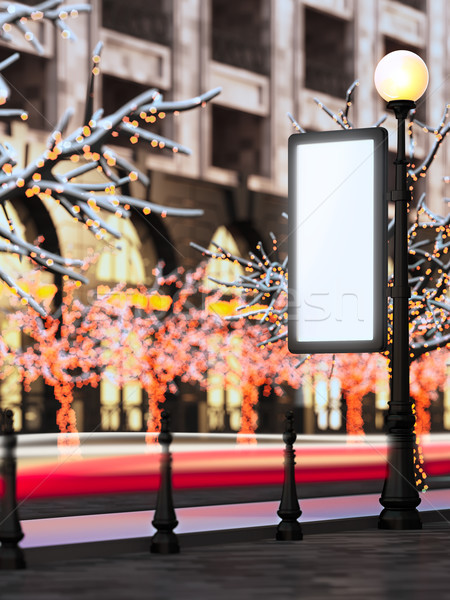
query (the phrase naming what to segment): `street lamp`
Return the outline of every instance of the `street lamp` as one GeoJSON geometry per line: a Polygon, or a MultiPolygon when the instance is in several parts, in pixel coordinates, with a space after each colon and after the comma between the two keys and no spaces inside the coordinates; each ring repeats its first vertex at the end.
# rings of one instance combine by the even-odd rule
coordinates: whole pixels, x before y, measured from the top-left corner
{"type": "Polygon", "coordinates": [[[420,529],[422,525],[417,507],[421,501],[415,484],[414,465],[415,438],[414,429],[415,418],[412,409],[409,388],[409,305],[410,291],[408,279],[408,230],[407,217],[410,194],[407,184],[407,162],[405,152],[405,121],[410,110],[415,108],[415,103],[425,92],[428,82],[428,70],[421,58],[410,51],[395,51],[385,56],[379,63],[375,72],[375,83],[378,93],[388,102],[387,108],[394,111],[398,123],[395,183],[395,188],[390,194],[390,199],[395,202],[394,258],[394,286],[389,289],[393,302],[393,322],[391,364],[391,397],[386,421],[388,436],[388,470],[380,501],[384,508],[379,516],[379,529],[420,529]]]}

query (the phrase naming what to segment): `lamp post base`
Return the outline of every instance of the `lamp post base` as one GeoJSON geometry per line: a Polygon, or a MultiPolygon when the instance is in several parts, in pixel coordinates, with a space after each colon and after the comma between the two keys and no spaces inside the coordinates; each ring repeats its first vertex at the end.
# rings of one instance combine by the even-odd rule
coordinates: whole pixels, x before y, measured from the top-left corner
{"type": "Polygon", "coordinates": [[[385,508],[381,513],[379,517],[378,526],[379,529],[390,530],[415,530],[422,529],[422,524],[419,511],[416,509],[403,509],[385,508]]]}

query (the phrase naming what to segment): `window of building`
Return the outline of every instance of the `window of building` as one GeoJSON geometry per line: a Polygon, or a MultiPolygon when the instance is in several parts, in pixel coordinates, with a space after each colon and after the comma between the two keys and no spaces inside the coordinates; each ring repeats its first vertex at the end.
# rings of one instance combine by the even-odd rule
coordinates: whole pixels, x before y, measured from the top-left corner
{"type": "MultiPolygon", "coordinates": [[[[5,108],[12,108],[23,109],[28,115],[27,122],[32,128],[50,131],[54,124],[54,115],[48,115],[47,93],[49,93],[48,70],[49,59],[22,52],[18,61],[3,71],[2,74],[10,90],[8,99],[5,104],[5,108]]],[[[0,62],[13,55],[12,49],[0,47],[0,62]]]]}
{"type": "MultiPolygon", "coordinates": [[[[7,408],[13,410],[15,431],[20,431],[23,427],[24,416],[22,412],[22,386],[18,370],[14,369],[8,372],[6,376],[1,379],[0,386],[1,409],[7,408]]],[[[21,344],[21,332],[9,330],[6,319],[2,318],[2,336],[5,343],[12,349],[18,349],[21,344]]],[[[25,414],[25,419],[30,419],[29,415],[25,414]]]]}
{"type": "Polygon", "coordinates": [[[97,264],[96,277],[99,282],[105,282],[109,284],[124,283],[131,285],[145,285],[150,286],[153,280],[152,271],[157,262],[157,254],[155,244],[152,237],[145,224],[137,220],[118,218],[112,215],[105,218],[109,225],[121,233],[120,249],[104,249],[97,264]]]}
{"type": "Polygon", "coordinates": [[[164,45],[170,45],[172,40],[172,0],[166,0],[162,2],[159,0],[128,0],[125,2],[122,0],[102,0],[102,23],[103,27],[125,34],[164,45]]]}
{"type": "MultiPolygon", "coordinates": [[[[240,382],[240,370],[239,357],[241,340],[237,337],[233,340],[236,354],[232,357],[235,364],[229,364],[229,371],[226,376],[219,372],[209,369],[207,376],[207,415],[208,431],[213,432],[239,431],[241,424],[241,410],[243,398],[243,394],[240,382]],[[223,384],[226,377],[227,381],[227,385],[223,384]]],[[[218,353],[220,353],[221,341],[218,337],[216,340],[211,339],[211,344],[218,353]]]]}
{"type": "MultiPolygon", "coordinates": [[[[45,413],[45,403],[47,399],[44,381],[40,378],[32,384],[28,393],[24,389],[17,369],[10,369],[0,382],[0,408],[10,408],[14,414],[14,423],[16,431],[45,431],[48,426],[45,413]]],[[[24,291],[31,294],[37,301],[44,304],[48,310],[51,306],[51,301],[57,291],[53,274],[47,271],[40,271],[32,277],[33,265],[28,259],[20,259],[18,255],[6,253],[0,253],[0,266],[6,273],[11,275],[24,291]]],[[[39,228],[30,211],[22,205],[14,206],[7,201],[5,204],[6,212],[0,208],[0,225],[7,230],[12,223],[19,237],[30,242],[36,239],[39,233],[44,234],[44,230],[39,228]]],[[[4,282],[0,280],[0,306],[1,312],[0,325],[3,339],[8,346],[13,349],[24,347],[32,343],[29,337],[23,334],[20,330],[12,329],[8,323],[7,315],[16,309],[16,298],[4,282]]],[[[44,207],[40,205],[40,216],[43,217],[44,207]]],[[[56,420],[53,412],[53,421],[56,428],[56,420]]],[[[41,223],[45,223],[45,216],[41,223]]]]}
{"type": "Polygon", "coordinates": [[[352,23],[305,7],[305,87],[339,97],[344,97],[347,89],[354,80],[353,46],[354,48],[352,23]]]}
{"type": "Polygon", "coordinates": [[[229,2],[229,0],[212,0],[212,56],[213,60],[262,74],[267,76],[270,71],[270,61],[268,3],[260,0],[245,0],[238,2],[229,2]]]}
{"type": "Polygon", "coordinates": [[[265,134],[265,119],[259,116],[232,109],[222,107],[217,105],[212,105],[213,134],[212,139],[212,162],[213,166],[236,171],[244,174],[267,175],[267,169],[264,163],[263,156],[264,149],[268,144],[265,134]]]}
{"type": "MultiPolygon", "coordinates": [[[[229,371],[225,377],[221,370],[215,371],[213,367],[207,372],[207,419],[209,431],[239,431],[241,422],[242,390],[240,384],[240,364],[239,359],[241,342],[238,336],[233,338],[234,355],[229,360],[229,371]]],[[[216,284],[207,278],[212,277],[220,281],[229,282],[236,281],[244,272],[243,267],[232,262],[219,259],[209,259],[206,270],[205,285],[210,288],[217,288],[216,284]]],[[[240,256],[238,245],[230,231],[224,226],[220,226],[211,238],[219,247],[236,256],[240,256]]],[[[210,336],[209,341],[212,352],[219,356],[222,343],[220,336],[210,336]]],[[[212,251],[218,249],[212,243],[208,249],[212,251]]]]}
{"type": "MultiPolygon", "coordinates": [[[[208,262],[206,270],[206,277],[205,286],[211,289],[218,285],[208,279],[211,277],[223,282],[232,282],[238,280],[239,277],[244,274],[244,269],[240,264],[236,264],[230,261],[211,258],[208,262]]],[[[211,239],[223,249],[236,256],[240,255],[237,243],[232,235],[225,226],[220,226],[211,239]]],[[[210,243],[209,251],[216,251],[217,247],[210,243]]]]}
{"type": "Polygon", "coordinates": [[[144,429],[146,407],[143,403],[143,394],[139,382],[129,382],[124,384],[122,389],[104,377],[100,384],[100,405],[101,431],[143,431],[144,429]]]}
{"type": "Polygon", "coordinates": [[[409,6],[417,10],[423,11],[423,13],[426,9],[426,0],[396,0],[402,4],[409,6]]]}
{"type": "MultiPolygon", "coordinates": [[[[108,221],[110,225],[119,230],[122,236],[120,242],[120,250],[104,250],[97,264],[96,275],[98,281],[108,283],[111,287],[118,283],[124,283],[134,286],[144,285],[150,286],[153,280],[153,275],[152,271],[157,262],[157,253],[155,244],[147,225],[137,219],[121,219],[111,216],[108,221]]],[[[144,401],[144,393],[138,381],[126,382],[121,388],[113,382],[121,373],[111,372],[111,379],[104,377],[100,384],[100,407],[101,429],[105,431],[143,431],[146,420],[147,405],[144,401]]]]}
{"type": "MultiPolygon", "coordinates": [[[[125,104],[137,96],[150,89],[152,84],[144,85],[105,74],[102,77],[102,90],[104,114],[109,115],[115,112],[125,104]]],[[[156,135],[171,138],[172,136],[172,119],[161,118],[155,114],[155,121],[147,124],[140,123],[139,126],[156,135]]],[[[140,141],[133,143],[126,136],[120,136],[115,138],[114,145],[126,147],[134,151],[143,144],[147,144],[149,152],[164,153],[165,156],[172,157],[173,153],[163,149],[158,146],[153,147],[149,141],[140,141]]],[[[166,97],[164,91],[160,90],[159,91],[166,97]]]]}

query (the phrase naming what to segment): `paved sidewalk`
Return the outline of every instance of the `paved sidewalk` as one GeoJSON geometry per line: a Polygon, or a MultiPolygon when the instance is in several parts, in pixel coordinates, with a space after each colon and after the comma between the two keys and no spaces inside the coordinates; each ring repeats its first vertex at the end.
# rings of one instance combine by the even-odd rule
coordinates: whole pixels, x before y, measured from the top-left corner
{"type": "Polygon", "coordinates": [[[276,542],[274,537],[278,501],[183,508],[177,509],[181,554],[162,556],[149,554],[152,511],[142,511],[28,520],[21,521],[26,535],[22,543],[28,563],[26,571],[0,571],[0,600],[134,600],[144,597],[148,600],[277,600],[281,598],[363,600],[397,600],[448,599],[450,586],[450,570],[448,566],[450,489],[430,491],[422,495],[423,531],[378,531],[376,523],[380,508],[377,494],[301,499],[304,540],[296,542],[276,542]],[[207,539],[196,543],[195,535],[207,534],[207,539]]]}
{"type": "MultiPolygon", "coordinates": [[[[22,526],[25,536],[21,543],[29,567],[33,568],[67,560],[104,558],[143,552],[147,553],[154,530],[151,525],[155,511],[129,512],[24,520],[22,526]]],[[[183,508],[177,509],[178,526],[175,531],[179,537],[182,553],[202,546],[274,539],[276,526],[279,521],[277,514],[279,501],[183,508]]],[[[300,519],[305,536],[313,534],[358,531],[365,530],[371,532],[377,529],[377,520],[381,509],[378,494],[305,499],[301,501],[302,515],[300,519]]],[[[423,522],[428,525],[432,520],[446,524],[450,516],[450,490],[435,490],[423,495],[421,507],[423,522]]]]}
{"type": "Polygon", "coordinates": [[[186,549],[180,555],[158,556],[148,552],[111,558],[94,557],[90,559],[50,563],[19,572],[0,572],[0,599],[5,600],[135,600],[268,600],[290,599],[313,600],[445,600],[449,598],[450,572],[448,563],[450,530],[447,522],[426,524],[423,531],[393,532],[377,530],[311,535],[298,542],[277,542],[273,539],[186,549]]]}
{"type": "Polygon", "coordinates": [[[27,500],[21,504],[19,511],[26,536],[22,542],[28,565],[26,571],[0,571],[0,600],[136,600],[244,600],[285,599],[400,600],[447,600],[450,596],[450,569],[448,564],[450,533],[450,491],[447,480],[437,481],[445,489],[433,489],[422,496],[423,530],[399,532],[377,530],[381,483],[375,480],[367,483],[299,486],[303,540],[296,542],[276,542],[274,536],[281,489],[277,486],[174,491],[181,551],[180,555],[158,556],[149,553],[152,520],[155,495],[145,493],[124,495],[27,500]]]}

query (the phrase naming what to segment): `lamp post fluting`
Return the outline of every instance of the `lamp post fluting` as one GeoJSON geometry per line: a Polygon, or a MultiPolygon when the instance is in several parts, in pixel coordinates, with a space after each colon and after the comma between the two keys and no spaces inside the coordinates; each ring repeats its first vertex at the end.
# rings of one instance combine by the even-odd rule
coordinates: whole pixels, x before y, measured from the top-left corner
{"type": "Polygon", "coordinates": [[[405,121],[410,110],[415,108],[415,102],[425,91],[428,81],[427,69],[421,58],[411,52],[397,51],[386,56],[380,62],[375,73],[375,84],[381,96],[388,101],[387,108],[394,111],[397,122],[397,153],[395,161],[395,188],[390,195],[390,199],[395,202],[394,257],[394,286],[389,289],[393,304],[391,367],[391,395],[386,421],[388,441],[387,474],[380,501],[383,507],[378,524],[380,529],[420,529],[422,525],[417,507],[421,502],[415,481],[414,467],[415,436],[414,429],[415,421],[410,393],[409,299],[410,293],[408,271],[408,224],[407,219],[410,196],[407,179],[407,163],[405,148],[405,121]]]}

